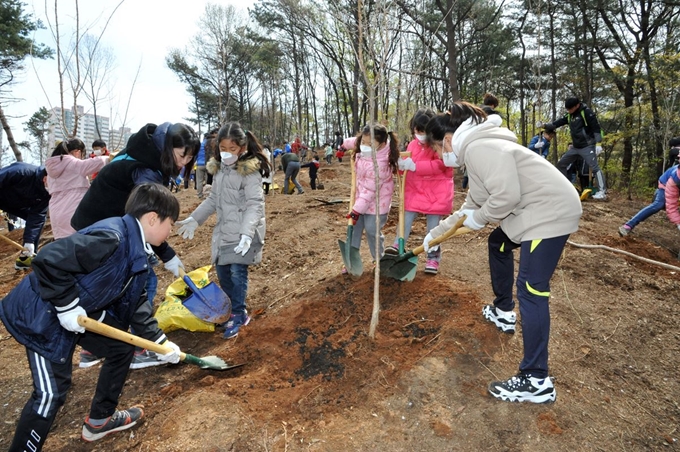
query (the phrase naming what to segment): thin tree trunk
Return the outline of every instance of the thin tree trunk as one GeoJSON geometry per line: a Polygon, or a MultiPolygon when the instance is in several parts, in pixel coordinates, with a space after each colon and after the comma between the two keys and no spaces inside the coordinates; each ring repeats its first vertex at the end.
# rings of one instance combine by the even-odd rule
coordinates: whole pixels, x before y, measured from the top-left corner
{"type": "Polygon", "coordinates": [[[7,137],[8,142],[14,154],[17,161],[22,163],[22,155],[15,140],[11,129],[3,109],[0,104],[0,121],[7,137]]]}

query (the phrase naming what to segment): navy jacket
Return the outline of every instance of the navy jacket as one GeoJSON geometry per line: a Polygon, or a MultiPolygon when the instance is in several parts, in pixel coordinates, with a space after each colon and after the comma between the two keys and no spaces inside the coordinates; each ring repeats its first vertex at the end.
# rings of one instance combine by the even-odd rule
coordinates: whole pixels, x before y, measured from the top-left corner
{"type": "Polygon", "coordinates": [[[136,334],[152,341],[162,343],[166,339],[152,315],[152,306],[147,302],[145,288],[148,276],[148,259],[141,236],[140,227],[136,219],[128,215],[101,221],[70,236],[45,245],[33,260],[33,272],[22,280],[0,303],[0,318],[14,338],[29,349],[56,363],[64,363],[70,360],[78,335],[61,327],[55,308],[68,305],[79,297],[78,305],[84,308],[89,317],[101,320],[103,315],[110,315],[125,329],[132,325],[136,334]]]}
{"type": "Polygon", "coordinates": [[[46,175],[46,168],[20,162],[16,162],[0,169],[0,209],[25,220],[26,225],[23,237],[25,243],[34,243],[37,250],[39,239],[46,220],[50,197],[45,187],[43,180],[46,175]]]}

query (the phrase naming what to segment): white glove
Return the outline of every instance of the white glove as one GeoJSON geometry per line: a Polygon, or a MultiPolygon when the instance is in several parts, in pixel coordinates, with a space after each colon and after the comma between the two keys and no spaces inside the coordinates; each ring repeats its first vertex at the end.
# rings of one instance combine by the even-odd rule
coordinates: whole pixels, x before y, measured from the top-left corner
{"type": "Polygon", "coordinates": [[[399,170],[404,171],[415,171],[416,169],[416,165],[414,161],[413,161],[411,157],[409,157],[404,159],[402,158],[398,159],[398,164],[399,170]]]}
{"type": "Polygon", "coordinates": [[[164,263],[164,268],[169,271],[173,273],[173,274],[176,278],[180,276],[179,270],[180,266],[183,270],[185,268],[184,267],[181,261],[177,255],[175,255],[172,259],[164,263]]]}
{"type": "Polygon", "coordinates": [[[245,256],[250,248],[251,242],[252,244],[252,238],[246,235],[241,235],[241,239],[240,240],[239,245],[234,248],[234,252],[238,254],[239,253],[243,256],[245,256]]]}
{"type": "Polygon", "coordinates": [[[544,147],[544,142],[541,140],[540,140],[535,143],[534,148],[538,149],[542,149],[543,145],[544,147]]]}
{"type": "Polygon", "coordinates": [[[177,364],[180,360],[180,354],[181,350],[176,344],[169,340],[168,340],[161,344],[172,349],[172,351],[166,354],[158,354],[157,357],[158,360],[164,363],[177,364]]]}
{"type": "Polygon", "coordinates": [[[435,251],[439,249],[439,245],[433,246],[431,249],[429,246],[430,241],[434,239],[431,233],[431,232],[426,235],[426,236],[423,241],[423,247],[425,252],[435,251]]]}
{"type": "MultiPolygon", "coordinates": [[[[85,328],[78,323],[78,315],[87,316],[86,310],[80,306],[76,304],[75,306],[65,311],[61,312],[57,312],[57,316],[60,323],[63,328],[69,331],[76,333],[85,333],[85,328]]],[[[72,304],[76,303],[80,300],[77,298],[72,304]]]]}
{"type": "Polygon", "coordinates": [[[599,145],[595,147],[595,152],[598,157],[603,151],[603,150],[602,146],[599,146],[599,145]]]}
{"type": "Polygon", "coordinates": [[[463,224],[466,227],[473,230],[478,230],[483,228],[484,224],[477,223],[474,219],[474,214],[475,210],[471,209],[466,209],[458,212],[459,216],[463,216],[463,215],[467,216],[463,224]]]}
{"type": "Polygon", "coordinates": [[[25,243],[24,246],[24,248],[30,255],[34,255],[35,253],[35,245],[32,243],[25,243]]]}
{"type": "Polygon", "coordinates": [[[178,234],[181,235],[185,239],[193,239],[195,231],[199,225],[197,221],[190,216],[186,219],[176,223],[182,226],[178,229],[178,234]]]}

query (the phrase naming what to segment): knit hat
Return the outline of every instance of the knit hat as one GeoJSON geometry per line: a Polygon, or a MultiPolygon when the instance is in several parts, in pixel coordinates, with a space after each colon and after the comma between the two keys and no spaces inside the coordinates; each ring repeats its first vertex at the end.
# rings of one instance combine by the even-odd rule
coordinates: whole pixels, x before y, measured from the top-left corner
{"type": "Polygon", "coordinates": [[[680,137],[675,137],[669,140],[669,146],[672,147],[680,146],[680,137]]]}
{"type": "Polygon", "coordinates": [[[576,106],[580,103],[580,100],[576,97],[570,97],[565,100],[565,107],[566,109],[570,109],[576,106]]]}

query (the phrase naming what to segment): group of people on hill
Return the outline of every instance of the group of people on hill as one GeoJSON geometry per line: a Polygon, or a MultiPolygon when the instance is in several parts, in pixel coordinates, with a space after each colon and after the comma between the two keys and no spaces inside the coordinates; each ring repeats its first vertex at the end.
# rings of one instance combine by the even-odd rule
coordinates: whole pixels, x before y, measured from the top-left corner
{"type": "MultiPolygon", "coordinates": [[[[157,283],[154,267],[160,263],[177,278],[184,272],[184,265],[167,240],[176,221],[180,237],[190,240],[212,214],[218,218],[209,244],[220,286],[231,299],[231,317],[222,326],[224,339],[234,338],[251,320],[246,304],[250,265],[261,263],[266,231],[264,196],[273,170],[272,157],[255,135],[233,121],[207,133],[202,142],[190,126],[169,123],[144,125],[115,157],[94,151],[91,159],[83,159],[84,144],[75,138],[58,144],[44,168],[18,162],[0,171],[0,208],[27,220],[23,252],[15,265],[34,270],[0,302],[0,318],[10,333],[25,346],[33,380],[33,391],[22,412],[10,450],[40,450],[71,385],[72,358],[76,345],[82,346],[81,365],[90,366],[104,359],[89,415],[82,426],[82,438],[90,442],[135,425],[144,414],[141,406],[118,411],[117,405],[129,368],[179,362],[180,350],[159,328],[152,315],[157,283]],[[162,356],[87,331],[79,320],[82,315],[167,346],[172,351],[162,356]],[[195,164],[199,205],[186,219],[179,220],[179,203],[168,188],[169,182],[195,164]],[[38,249],[39,236],[49,209],[55,241],[38,249]]],[[[604,177],[596,162],[601,138],[596,116],[576,98],[566,99],[567,116],[545,125],[545,130],[528,148],[518,144],[516,135],[503,126],[494,96],[487,96],[482,107],[458,100],[440,115],[428,109],[417,110],[410,121],[412,139],[401,156],[397,136],[381,124],[368,124],[354,137],[334,142],[332,148],[347,150],[355,176],[355,197],[347,218],[354,224],[351,247],[360,248],[364,231],[374,263],[386,253],[401,254],[399,235],[385,248],[383,230],[391,207],[395,174],[404,175],[404,241],[408,239],[417,216],[425,215],[427,232],[423,241],[426,257],[425,273],[438,274],[442,250],[429,244],[460,221],[472,231],[497,223],[488,238],[489,267],[495,300],[481,309],[482,316],[501,332],[515,333],[517,320],[513,290],[515,286],[523,334],[524,355],[515,376],[488,384],[489,394],[501,400],[544,403],[556,400],[556,391],[548,367],[550,280],[569,236],[577,230],[583,207],[567,175],[578,156],[586,162],[597,179],[601,200],[606,198],[604,177]],[[570,126],[573,145],[554,167],[544,157],[558,126],[570,126]],[[468,185],[465,202],[454,212],[453,170],[465,167],[468,185]],[[519,271],[515,277],[514,249],[519,249],[519,271]]],[[[293,187],[304,193],[296,177],[302,166],[318,171],[318,156],[305,165],[293,150],[279,153],[285,176],[284,193],[293,187]]],[[[668,208],[669,217],[680,226],[677,204],[680,180],[676,165],[664,180],[663,199],[675,198],[675,210],[668,208]]]]}
{"type": "MultiPolygon", "coordinates": [[[[27,219],[23,252],[15,265],[34,269],[0,302],[0,318],[14,338],[26,347],[34,388],[21,414],[10,451],[41,450],[59,408],[63,404],[71,384],[72,360],[76,345],[81,345],[80,366],[87,367],[103,361],[90,411],[83,424],[81,437],[86,441],[95,441],[109,434],[134,426],[144,414],[142,407],[116,408],[129,369],[179,362],[179,348],[165,336],[152,315],[157,283],[154,266],[161,262],[176,278],[184,272],[184,264],[166,241],[179,214],[179,203],[167,186],[185,168],[192,168],[202,145],[195,132],[184,123],[147,124],[131,137],[124,149],[113,158],[95,150],[93,158],[83,160],[84,144],[78,138],[60,142],[43,168],[18,162],[0,170],[0,208],[27,219]],[[82,315],[163,345],[172,351],[162,356],[85,330],[79,320],[82,315]],[[39,238],[49,209],[55,240],[38,249],[39,238]]],[[[206,172],[214,177],[213,187],[191,216],[179,222],[181,235],[187,239],[213,212],[218,216],[212,242],[212,258],[221,287],[231,299],[231,317],[222,326],[225,338],[232,338],[250,321],[245,304],[248,286],[248,267],[261,261],[265,230],[263,179],[270,175],[271,165],[256,137],[233,121],[215,131],[217,154],[205,163],[206,172]]]]}

